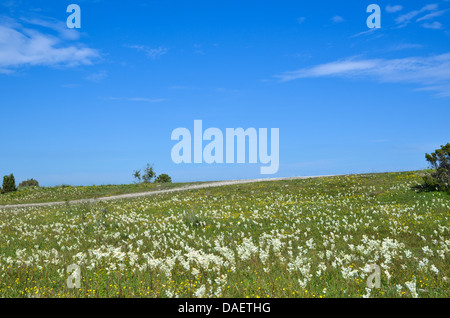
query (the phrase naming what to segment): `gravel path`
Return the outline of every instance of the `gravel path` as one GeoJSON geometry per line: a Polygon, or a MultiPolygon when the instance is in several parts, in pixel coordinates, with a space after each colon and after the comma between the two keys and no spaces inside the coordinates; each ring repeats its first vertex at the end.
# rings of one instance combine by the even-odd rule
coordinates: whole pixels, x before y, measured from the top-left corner
{"type": "Polygon", "coordinates": [[[198,189],[231,185],[253,183],[258,182],[275,181],[286,180],[303,179],[335,176],[337,175],[325,175],[323,176],[290,177],[274,178],[248,179],[240,180],[218,181],[186,186],[170,189],[159,190],[136,193],[131,193],[98,198],[74,200],[70,201],[63,201],[39,203],[20,204],[8,205],[0,205],[0,209],[14,208],[37,207],[53,206],[58,205],[63,205],[67,203],[71,204],[88,203],[93,203],[101,201],[108,201],[147,196],[165,193],[198,189]]]}

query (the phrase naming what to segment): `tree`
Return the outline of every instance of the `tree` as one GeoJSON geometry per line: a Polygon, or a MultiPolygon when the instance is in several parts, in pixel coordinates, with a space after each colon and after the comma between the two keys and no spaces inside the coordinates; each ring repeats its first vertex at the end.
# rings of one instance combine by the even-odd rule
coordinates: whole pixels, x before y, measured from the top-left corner
{"type": "Polygon", "coordinates": [[[424,176],[424,180],[426,185],[437,190],[450,190],[450,143],[447,143],[444,147],[442,144],[440,149],[436,149],[434,153],[428,154],[425,155],[426,159],[435,170],[429,174],[424,176]]]}
{"type": "Polygon", "coordinates": [[[155,179],[155,183],[171,183],[172,181],[170,176],[166,174],[161,174],[155,179]]]}
{"type": "Polygon", "coordinates": [[[146,183],[150,183],[152,179],[156,176],[156,173],[154,172],[153,165],[147,164],[147,166],[144,170],[144,174],[142,176],[143,182],[146,183]]]}
{"type": "Polygon", "coordinates": [[[137,179],[139,184],[140,182],[141,184],[141,170],[135,170],[133,174],[133,177],[137,179]]]}
{"type": "Polygon", "coordinates": [[[39,187],[39,182],[36,180],[32,178],[33,179],[29,179],[25,181],[22,181],[19,185],[19,187],[28,187],[32,186],[39,187]]]}
{"type": "Polygon", "coordinates": [[[2,193],[6,193],[15,191],[17,190],[15,182],[15,179],[13,174],[8,175],[4,176],[3,180],[2,193]]]}

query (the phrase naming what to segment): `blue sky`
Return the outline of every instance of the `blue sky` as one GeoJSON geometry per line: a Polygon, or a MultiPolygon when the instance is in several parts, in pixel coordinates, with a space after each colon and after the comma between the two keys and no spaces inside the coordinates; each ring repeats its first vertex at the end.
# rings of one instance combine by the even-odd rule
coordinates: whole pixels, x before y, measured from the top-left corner
{"type": "Polygon", "coordinates": [[[132,171],[153,162],[157,173],[168,173],[176,181],[212,180],[416,170],[428,167],[424,155],[450,141],[450,1],[444,1],[209,1],[11,1],[0,2],[0,102],[1,120],[0,175],[14,173],[18,182],[33,177],[46,186],[62,184],[84,185],[133,182],[132,171]],[[174,164],[171,159],[171,150],[175,143],[169,138],[174,128],[185,127],[192,130],[195,119],[202,119],[204,128],[280,128],[280,166],[277,175],[260,176],[260,164],[174,164]],[[73,2],[81,7],[81,29],[68,29],[66,8],[73,2]],[[381,6],[381,29],[368,29],[366,7],[372,3],[381,6]]]}

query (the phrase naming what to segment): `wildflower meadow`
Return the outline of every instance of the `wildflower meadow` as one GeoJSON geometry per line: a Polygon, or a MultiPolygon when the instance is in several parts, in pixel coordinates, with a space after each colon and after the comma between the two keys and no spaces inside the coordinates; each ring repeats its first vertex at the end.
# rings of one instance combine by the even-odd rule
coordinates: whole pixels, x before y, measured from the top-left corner
{"type": "Polygon", "coordinates": [[[450,195],[442,192],[429,192],[419,189],[422,171],[355,175],[252,183],[161,194],[145,197],[87,204],[68,204],[60,206],[0,209],[0,296],[5,297],[188,297],[292,298],[313,297],[449,297],[450,195]],[[68,268],[73,264],[79,268],[79,285],[74,287],[67,283],[74,274],[68,268]],[[374,265],[380,269],[378,287],[368,287],[368,281],[373,272],[374,265]]]}

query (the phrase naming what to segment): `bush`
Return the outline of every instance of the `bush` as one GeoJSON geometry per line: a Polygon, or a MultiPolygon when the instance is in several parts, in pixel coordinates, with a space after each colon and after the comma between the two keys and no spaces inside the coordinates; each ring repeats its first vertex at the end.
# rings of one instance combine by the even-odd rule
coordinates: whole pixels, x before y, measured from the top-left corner
{"type": "Polygon", "coordinates": [[[39,183],[38,181],[33,179],[29,179],[29,180],[24,181],[19,184],[19,187],[30,187],[32,186],[39,187],[39,183]]]}
{"type": "Polygon", "coordinates": [[[135,170],[133,173],[133,177],[139,181],[136,183],[141,183],[141,170],[135,170]]]}
{"type": "Polygon", "coordinates": [[[436,149],[434,153],[428,154],[425,155],[426,159],[435,170],[432,172],[424,176],[424,181],[427,186],[434,189],[439,190],[446,191],[450,191],[450,143],[447,143],[444,147],[442,145],[440,149],[436,149]]]}
{"type": "Polygon", "coordinates": [[[147,164],[146,168],[144,168],[142,173],[141,175],[141,170],[136,170],[133,172],[133,176],[136,180],[137,178],[137,183],[151,183],[152,179],[156,179],[153,181],[156,183],[171,183],[172,181],[170,176],[166,174],[160,174],[157,178],[153,165],[147,164]]]}
{"type": "Polygon", "coordinates": [[[156,178],[155,183],[171,183],[172,181],[170,176],[166,174],[161,174],[156,178]]]}
{"type": "Polygon", "coordinates": [[[144,170],[144,174],[142,176],[143,182],[146,183],[150,183],[152,179],[156,176],[156,173],[154,172],[153,165],[147,164],[147,166],[144,170]]]}
{"type": "Polygon", "coordinates": [[[15,182],[15,179],[13,174],[8,175],[10,176],[4,176],[3,181],[2,193],[6,193],[15,191],[17,190],[15,182]]]}

